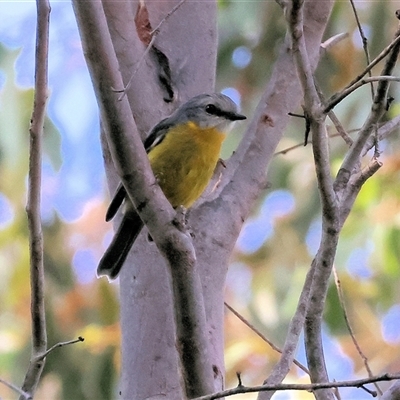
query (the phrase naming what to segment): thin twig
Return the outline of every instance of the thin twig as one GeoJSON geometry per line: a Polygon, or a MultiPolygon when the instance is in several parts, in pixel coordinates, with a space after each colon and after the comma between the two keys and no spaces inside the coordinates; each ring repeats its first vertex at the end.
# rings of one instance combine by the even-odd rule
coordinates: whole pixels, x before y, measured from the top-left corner
{"type": "MultiPolygon", "coordinates": [[[[328,116],[331,120],[334,125],[335,125],[336,129],[348,146],[352,146],[351,145],[353,141],[346,131],[341,123],[337,117],[331,109],[328,114],[328,116]]],[[[325,51],[329,50],[332,47],[349,36],[349,35],[346,31],[345,33],[341,33],[334,36],[321,43],[321,48],[325,51]]],[[[325,96],[317,83],[316,86],[321,102],[325,104],[325,96]]]]}
{"type": "Polygon", "coordinates": [[[112,88],[115,92],[120,93],[121,93],[121,95],[118,99],[118,101],[121,101],[126,94],[129,89],[136,74],[142,65],[145,59],[145,58],[150,51],[153,45],[157,35],[155,32],[152,37],[144,52],[139,60],[136,65],[136,67],[133,72],[128,82],[123,89],[117,90],[119,89],[113,88],[112,88]]]}
{"type": "MultiPolygon", "coordinates": [[[[379,142],[387,138],[395,131],[399,128],[400,124],[400,114],[389,121],[385,123],[378,128],[377,139],[379,142]]],[[[366,143],[361,156],[365,156],[370,149],[375,145],[375,138],[371,136],[366,143]]]]}
{"type": "Polygon", "coordinates": [[[381,398],[380,400],[395,400],[400,398],[400,380],[396,380],[398,381],[393,382],[389,389],[385,391],[385,392],[381,398]]]}
{"type": "Polygon", "coordinates": [[[350,181],[351,184],[357,187],[361,187],[366,181],[380,169],[383,164],[378,159],[374,158],[373,158],[369,164],[365,167],[358,173],[353,176],[350,181]]]}
{"type": "MultiPolygon", "coordinates": [[[[295,313],[289,324],[288,332],[286,336],[282,351],[282,355],[278,363],[274,366],[270,376],[262,384],[270,384],[270,385],[282,382],[286,376],[294,359],[300,335],[303,330],[304,323],[309,301],[310,292],[315,272],[315,265],[313,264],[308,272],[302,289],[295,313]]],[[[263,396],[269,399],[274,394],[270,392],[270,396],[263,396]]]]}
{"type": "MultiPolygon", "coordinates": [[[[369,138],[375,130],[376,124],[380,121],[386,110],[388,87],[389,89],[389,79],[379,80],[376,92],[370,112],[364,124],[359,133],[357,138],[348,152],[340,168],[335,181],[335,191],[338,193],[346,189],[348,181],[355,170],[359,169],[360,157],[369,138]]],[[[400,40],[393,48],[385,63],[381,75],[387,77],[391,75],[396,64],[400,49],[400,40]]],[[[400,38],[400,28],[395,32],[395,37],[400,38]]]]}
{"type": "MultiPolygon", "coordinates": [[[[338,118],[332,109],[328,114],[329,119],[331,120],[335,127],[338,133],[349,147],[352,145],[353,141],[352,139],[346,131],[338,118]]],[[[331,137],[333,136],[328,136],[331,137]]]]}
{"type": "Polygon", "coordinates": [[[349,214],[357,196],[361,189],[363,184],[373,175],[381,168],[382,164],[378,159],[374,158],[368,163],[368,165],[358,172],[353,174],[349,180],[344,188],[338,188],[337,192],[340,197],[340,226],[343,226],[344,223],[349,214]]]}
{"type": "MultiPolygon", "coordinates": [[[[352,340],[355,347],[358,353],[362,359],[367,372],[370,379],[374,376],[371,369],[369,365],[368,358],[364,354],[355,336],[349,320],[345,301],[341,284],[341,283],[336,269],[334,265],[333,270],[334,278],[340,304],[342,309],[345,322],[347,328],[352,340]]],[[[380,395],[383,394],[378,384],[374,381],[374,385],[380,395]]]]}
{"type": "Polygon", "coordinates": [[[175,13],[187,0],[182,0],[177,4],[167,13],[156,27],[156,28],[153,29],[151,33],[153,35],[157,33],[157,35],[161,27],[166,21],[169,17],[175,13]]]}
{"type": "Polygon", "coordinates": [[[391,82],[400,82],[400,78],[392,76],[371,76],[373,77],[364,78],[356,82],[352,85],[347,87],[340,92],[335,94],[329,99],[325,105],[324,112],[328,113],[332,109],[338,104],[345,98],[353,92],[362,86],[371,82],[378,82],[382,81],[391,82]]]}
{"type": "Polygon", "coordinates": [[[238,383],[237,387],[241,387],[243,386],[240,372],[236,372],[237,380],[238,378],[238,383]]]}
{"type": "Polygon", "coordinates": [[[37,0],[37,29],[35,63],[35,85],[34,102],[30,128],[30,147],[28,189],[28,197],[26,209],[28,218],[30,253],[31,312],[32,328],[32,355],[22,388],[23,392],[34,394],[44,366],[44,360],[36,361],[36,356],[43,353],[46,349],[47,345],[46,320],[44,297],[43,235],[41,224],[40,210],[41,194],[42,141],[44,121],[46,110],[46,104],[48,96],[48,51],[50,6],[48,0],[37,0]]]}
{"type": "Polygon", "coordinates": [[[135,68],[128,82],[125,87],[121,90],[113,89],[117,92],[122,92],[121,97],[117,100],[121,101],[122,97],[124,97],[129,89],[134,78],[137,72],[142,65],[147,55],[150,51],[160,31],[161,26],[167,21],[167,19],[171,17],[187,0],[182,0],[177,4],[164,16],[156,27],[150,33],[151,39],[141,57],[137,63],[135,68]]]}
{"type": "MultiPolygon", "coordinates": [[[[291,151],[301,147],[304,147],[304,142],[302,142],[295,145],[291,146],[279,151],[274,153],[274,157],[280,155],[284,155],[290,152],[291,151]]],[[[343,136],[339,133],[338,132],[328,135],[328,138],[330,139],[334,138],[341,137],[343,136]]],[[[353,129],[348,132],[349,133],[351,133],[359,131],[359,129],[353,129]]],[[[309,140],[308,143],[311,144],[312,144],[312,140],[309,140]]],[[[399,119],[400,121],[400,117],[399,115],[399,119]]]]}
{"type": "MultiPolygon", "coordinates": [[[[254,326],[237,311],[231,306],[228,303],[224,302],[224,305],[241,321],[247,326],[263,340],[274,350],[279,353],[282,354],[282,350],[273,343],[254,326]]],[[[295,359],[292,362],[307,374],[309,374],[308,370],[305,366],[295,359]]]]}
{"type": "MultiPolygon", "coordinates": [[[[400,379],[400,374],[385,374],[375,377],[355,380],[307,384],[275,384],[255,386],[251,387],[245,386],[241,386],[208,395],[195,398],[194,400],[212,400],[244,393],[251,393],[269,391],[287,391],[291,390],[298,391],[306,391],[310,392],[322,389],[328,389],[346,387],[354,387],[366,390],[364,385],[382,381],[390,381],[400,379]]],[[[372,396],[376,397],[377,393],[367,389],[372,396]]]]}
{"type": "MultiPolygon", "coordinates": [[[[385,123],[378,128],[378,140],[381,141],[389,137],[400,125],[400,115],[395,117],[389,121],[385,123]]],[[[286,148],[275,153],[274,152],[274,157],[280,155],[284,155],[291,151],[304,146],[303,142],[294,145],[286,148]]],[[[363,156],[373,147],[374,143],[367,143],[364,151],[363,156]]],[[[342,136],[339,132],[332,134],[328,135],[330,139],[342,136]]],[[[357,132],[361,129],[353,129],[348,131],[347,134],[357,132]]],[[[313,140],[309,140],[309,144],[311,144],[313,140]]],[[[336,130],[337,128],[336,124],[335,126],[336,130]]]]}
{"type": "MultiPolygon", "coordinates": [[[[361,39],[362,39],[364,53],[365,53],[367,64],[368,66],[370,63],[370,58],[368,46],[368,42],[367,38],[364,33],[364,31],[360,22],[359,18],[358,13],[353,0],[350,0],[350,1],[356,21],[361,39]]],[[[371,83],[371,91],[372,99],[374,96],[374,87],[372,81],[371,83]]],[[[371,70],[368,71],[369,76],[371,76],[371,70]]]]}
{"type": "MultiPolygon", "coordinates": [[[[298,148],[303,147],[304,147],[304,142],[302,142],[295,145],[291,146],[279,151],[274,153],[274,157],[280,155],[285,155],[289,152],[298,148]]],[[[308,143],[312,143],[311,139],[308,143]]],[[[339,136],[338,133],[337,136],[339,136]]]]}
{"type": "Polygon", "coordinates": [[[11,389],[17,393],[25,399],[28,400],[32,399],[32,397],[30,393],[24,391],[17,386],[1,378],[0,379],[0,383],[1,383],[11,389]]]}
{"type": "Polygon", "coordinates": [[[289,112],[288,115],[291,116],[299,118],[305,119],[305,115],[304,114],[300,114],[289,112]]]}
{"type": "Polygon", "coordinates": [[[375,66],[382,60],[392,51],[395,46],[397,46],[400,41],[400,36],[396,35],[395,37],[389,45],[383,49],[379,55],[365,68],[362,72],[347,85],[346,88],[350,87],[361,79],[375,66]]]}
{"type": "MultiPolygon", "coordinates": [[[[328,111],[328,116],[334,125],[337,131],[349,147],[352,145],[353,141],[349,135],[348,135],[340,121],[337,117],[333,110],[328,111]]],[[[316,84],[316,89],[318,93],[319,98],[322,104],[325,104],[325,97],[321,89],[317,83],[316,84]]]]}
{"type": "Polygon", "coordinates": [[[346,32],[342,33],[340,33],[333,36],[321,43],[321,49],[325,50],[326,51],[349,36],[350,35],[346,32]]]}
{"type": "Polygon", "coordinates": [[[84,340],[84,338],[80,336],[76,339],[71,340],[69,341],[61,342],[57,343],[50,348],[45,352],[43,354],[37,355],[39,356],[35,359],[38,361],[40,361],[47,357],[48,355],[56,349],[62,347],[73,344],[81,342],[85,341],[84,340]]]}

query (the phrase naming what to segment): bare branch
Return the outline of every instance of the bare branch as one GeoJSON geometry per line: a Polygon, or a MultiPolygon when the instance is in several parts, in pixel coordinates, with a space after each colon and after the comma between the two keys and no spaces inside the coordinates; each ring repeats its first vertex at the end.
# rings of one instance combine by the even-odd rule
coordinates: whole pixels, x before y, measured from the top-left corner
{"type": "Polygon", "coordinates": [[[208,350],[208,334],[200,279],[196,267],[196,258],[190,235],[177,229],[174,223],[175,213],[156,181],[137,129],[127,98],[125,96],[118,102],[118,94],[113,91],[113,87],[123,87],[123,83],[114,49],[108,29],[102,3],[95,0],[80,1],[74,0],[73,5],[90,73],[106,130],[107,139],[113,160],[131,201],[139,212],[158,248],[168,262],[172,279],[177,339],[177,348],[179,353],[187,396],[192,397],[213,392],[213,373],[208,350]]]}
{"type": "Polygon", "coordinates": [[[332,47],[346,38],[348,38],[349,34],[346,32],[342,33],[340,33],[336,35],[335,35],[321,43],[321,48],[326,51],[330,49],[332,47]]]}
{"type": "MultiPolygon", "coordinates": [[[[253,118],[237,151],[230,159],[228,163],[228,169],[234,170],[234,178],[228,173],[223,176],[230,182],[221,193],[228,198],[235,193],[248,193],[238,200],[235,214],[244,217],[248,211],[248,205],[252,203],[252,196],[259,193],[255,185],[260,181],[260,188],[265,180],[264,174],[265,168],[271,158],[288,120],[288,112],[298,105],[301,93],[292,56],[287,52],[290,47],[289,37],[287,36],[269,84],[256,110],[253,118]],[[259,176],[253,173],[260,170],[259,176]],[[275,95],[280,92],[280,96],[275,95]]],[[[310,286],[313,278],[314,269],[311,269],[308,274],[298,306],[290,324],[280,360],[275,366],[271,374],[266,381],[270,384],[282,382],[292,365],[298,342],[303,326],[308,303],[310,286]]],[[[320,7],[316,8],[314,2],[307,2],[306,12],[307,28],[307,42],[313,71],[317,64],[320,51],[321,37],[329,15],[333,2],[323,2],[320,7]]],[[[259,394],[259,399],[268,399],[273,396],[273,392],[264,392],[259,394]]],[[[289,3],[285,1],[284,8],[289,3]]]]}
{"type": "MultiPolygon", "coordinates": [[[[274,157],[280,155],[284,155],[298,148],[303,147],[304,147],[304,142],[301,142],[289,147],[283,149],[275,153],[274,152],[274,157]]],[[[344,138],[343,137],[343,135],[337,132],[336,133],[330,134],[328,135],[329,139],[340,137],[344,138]]],[[[392,126],[390,129],[390,133],[388,131],[388,135],[392,132],[396,129],[397,125],[390,125],[392,126]]],[[[359,131],[359,129],[354,129],[347,132],[346,133],[346,134],[359,131]]],[[[312,144],[312,140],[308,140],[308,144],[312,144]]],[[[399,116],[399,122],[398,122],[400,125],[400,118],[399,116]]],[[[387,128],[389,129],[389,125],[387,128]]]]}
{"type": "Polygon", "coordinates": [[[379,55],[354,79],[345,87],[347,88],[351,86],[355,83],[361,79],[375,66],[382,60],[399,44],[400,40],[400,36],[395,35],[395,37],[389,45],[383,49],[379,55]]]}
{"type": "MultiPolygon", "coordinates": [[[[390,136],[394,131],[399,128],[400,124],[400,114],[389,121],[385,123],[378,128],[377,136],[377,140],[380,141],[384,140],[390,136]]],[[[374,136],[371,136],[368,140],[365,145],[365,147],[362,153],[362,156],[365,156],[368,151],[375,145],[376,140],[374,136]]]]}
{"type": "MultiPolygon", "coordinates": [[[[353,11],[357,24],[360,36],[362,40],[364,52],[366,57],[367,64],[369,65],[370,63],[370,58],[368,46],[368,42],[367,37],[366,37],[358,16],[357,10],[354,4],[354,0],[350,0],[350,1],[353,11]]],[[[374,88],[372,82],[371,84],[371,92],[373,98],[374,96],[374,88]]],[[[371,70],[369,70],[368,73],[371,77],[371,70]]]]}
{"type": "Polygon", "coordinates": [[[360,79],[352,85],[347,87],[342,91],[336,94],[329,99],[326,104],[324,111],[329,112],[338,104],[345,98],[353,92],[361,87],[366,84],[377,81],[377,82],[382,81],[387,81],[400,82],[400,78],[391,76],[370,76],[372,77],[360,79]]]}
{"type": "MultiPolygon", "coordinates": [[[[400,379],[400,374],[383,374],[383,375],[367,378],[355,380],[333,382],[306,384],[273,384],[250,387],[244,386],[242,385],[232,389],[228,389],[217,393],[196,398],[195,400],[212,400],[244,393],[248,393],[276,391],[287,391],[291,390],[300,391],[307,391],[309,392],[324,389],[328,389],[346,387],[353,387],[360,388],[369,392],[372,396],[376,397],[377,393],[366,388],[365,385],[370,384],[375,382],[388,381],[400,379]]],[[[387,400],[394,400],[394,397],[388,397],[387,400]]]]}
{"type": "MultiPolygon", "coordinates": [[[[349,147],[352,145],[353,141],[351,137],[348,134],[332,109],[330,112],[329,110],[328,116],[334,125],[338,133],[349,147]]],[[[329,135],[330,139],[333,135],[329,135]]]]}
{"type": "Polygon", "coordinates": [[[77,343],[85,341],[83,337],[78,337],[77,339],[69,340],[71,341],[61,342],[57,343],[43,353],[38,355],[36,358],[36,361],[40,361],[44,359],[46,357],[52,352],[56,349],[62,347],[77,343]]]}
{"type": "Polygon", "coordinates": [[[0,379],[0,383],[6,386],[14,391],[20,395],[20,399],[30,400],[32,399],[32,395],[29,393],[24,391],[17,386],[1,378],[0,379]]]}
{"type": "MultiPolygon", "coordinates": [[[[328,116],[334,125],[337,131],[349,147],[352,145],[353,141],[349,135],[348,135],[340,121],[337,117],[333,110],[328,111],[328,116]]],[[[325,105],[325,98],[320,87],[316,83],[316,88],[321,103],[325,105]]]]}
{"type": "MultiPolygon", "coordinates": [[[[370,379],[374,376],[371,369],[369,365],[368,358],[364,354],[355,336],[349,320],[345,301],[341,284],[335,265],[333,268],[333,272],[335,280],[335,283],[339,299],[340,304],[343,312],[345,323],[354,345],[358,353],[362,359],[367,372],[370,379]]],[[[380,395],[382,395],[382,391],[375,381],[374,385],[380,395]]]]}
{"type": "MultiPolygon", "coordinates": [[[[26,373],[22,387],[22,391],[34,395],[44,366],[44,359],[37,361],[37,355],[41,354],[46,350],[47,344],[46,321],[44,295],[43,237],[41,223],[40,209],[41,193],[42,143],[43,129],[48,93],[48,47],[50,6],[48,0],[37,0],[37,29],[35,63],[35,84],[34,103],[29,132],[30,136],[30,151],[29,166],[27,211],[29,230],[30,256],[31,307],[32,331],[32,354],[28,369],[26,373]]],[[[21,399],[25,397],[21,395],[21,399]]]]}
{"type": "Polygon", "coordinates": [[[400,124],[400,115],[397,115],[396,117],[380,126],[378,130],[378,138],[380,141],[385,139],[389,137],[395,130],[399,128],[400,124]]]}
{"type": "MultiPolygon", "coordinates": [[[[282,355],[278,363],[274,367],[270,375],[263,383],[264,384],[271,385],[279,383],[283,381],[289,371],[295,356],[299,339],[303,328],[308,306],[311,287],[315,271],[315,267],[314,263],[308,273],[297,305],[296,311],[289,325],[288,331],[282,351],[282,355]]],[[[268,400],[273,396],[274,392],[263,392],[258,395],[258,400],[268,400]]]]}
{"type": "MultiPolygon", "coordinates": [[[[304,39],[303,28],[303,5],[301,1],[294,0],[288,23],[291,34],[293,51],[299,76],[303,87],[305,105],[304,106],[306,118],[309,118],[312,135],[312,144],[323,215],[321,244],[313,263],[314,274],[310,290],[309,303],[305,323],[305,340],[307,359],[312,382],[329,382],[325,363],[321,336],[322,318],[330,274],[337,246],[339,230],[338,228],[339,210],[330,171],[328,140],[324,116],[320,99],[314,80],[304,39]]],[[[316,399],[334,399],[333,393],[329,389],[315,392],[316,399]]]]}
{"type": "Polygon", "coordinates": [[[382,166],[382,163],[375,158],[373,158],[367,166],[363,169],[357,173],[352,176],[348,182],[345,189],[342,193],[340,204],[340,226],[344,226],[343,225],[349,214],[356,198],[361,189],[363,184],[382,166]]]}
{"type": "MultiPolygon", "coordinates": [[[[305,114],[311,121],[311,128],[313,140],[313,148],[318,182],[323,212],[322,236],[320,246],[315,259],[315,273],[310,293],[310,302],[308,307],[305,328],[306,352],[312,380],[314,382],[324,382],[328,380],[324,358],[321,336],[321,323],[330,276],[336,251],[343,213],[339,214],[339,202],[334,189],[330,171],[329,154],[326,141],[326,128],[320,113],[320,108],[307,62],[305,47],[302,43],[302,35],[298,33],[301,28],[301,8],[295,2],[291,15],[291,24],[296,24],[292,31],[293,50],[296,57],[300,76],[305,76],[302,80],[305,96],[305,114]],[[298,43],[298,53],[296,53],[296,43],[298,43]],[[297,15],[293,11],[299,11],[297,15]]],[[[375,110],[374,119],[375,123],[382,112],[384,100],[387,92],[388,80],[383,78],[379,83],[374,101],[375,110]]],[[[374,164],[351,182],[358,190],[365,181],[379,168],[379,164],[374,164]]],[[[396,46],[386,64],[383,75],[390,75],[394,65],[396,46]]],[[[333,398],[333,393],[325,390],[315,392],[316,397],[322,399],[333,398]]],[[[348,141],[352,149],[357,146],[348,141]]]]}
{"type": "MultiPolygon", "coordinates": [[[[157,37],[160,32],[161,27],[168,19],[172,15],[188,0],[182,0],[172,8],[164,17],[159,23],[156,27],[149,32],[151,39],[147,45],[146,49],[137,63],[135,68],[128,82],[125,87],[121,90],[115,90],[122,93],[121,97],[118,98],[121,100],[122,96],[126,95],[126,94],[130,87],[135,76],[141,67],[146,57],[152,48],[157,37]]],[[[141,2],[138,7],[144,7],[141,2]]]]}
{"type": "MultiPolygon", "coordinates": [[[[386,100],[389,84],[389,80],[381,80],[378,85],[370,113],[359,133],[357,138],[351,147],[344,160],[335,180],[335,191],[340,194],[346,187],[351,175],[359,168],[360,158],[367,141],[374,132],[376,128],[376,125],[386,110],[386,100]]],[[[381,75],[384,76],[390,76],[395,66],[400,50],[400,41],[397,41],[390,54],[387,59],[381,75]]],[[[400,37],[400,30],[398,30],[395,35],[396,38],[400,37]]]]}
{"type": "Polygon", "coordinates": [[[121,93],[121,96],[117,100],[121,101],[123,97],[127,94],[127,92],[130,88],[134,78],[141,67],[146,57],[150,51],[152,47],[157,36],[156,32],[152,37],[150,41],[140,59],[136,65],[134,70],[128,82],[123,88],[124,89],[111,88],[118,93],[121,93]]]}
{"type": "Polygon", "coordinates": [[[396,380],[391,386],[383,395],[380,400],[398,400],[400,397],[400,380],[396,380]]]}
{"type": "MultiPolygon", "coordinates": [[[[273,343],[255,327],[247,320],[237,311],[231,306],[228,303],[224,302],[224,305],[241,321],[260,337],[263,340],[274,350],[279,353],[282,354],[282,350],[279,348],[273,343]]],[[[308,370],[305,366],[295,359],[292,362],[307,374],[309,374],[308,370]]]]}
{"type": "Polygon", "coordinates": [[[295,57],[299,78],[303,88],[305,105],[304,105],[306,117],[310,120],[312,135],[314,155],[318,182],[321,193],[321,199],[323,203],[324,212],[331,212],[336,206],[335,194],[333,189],[329,163],[325,162],[329,159],[328,141],[325,129],[324,120],[325,118],[322,112],[321,102],[319,96],[314,80],[313,74],[306,47],[303,30],[303,17],[302,13],[303,5],[303,1],[299,0],[294,0],[288,23],[292,37],[292,50],[295,57]]]}
{"type": "Polygon", "coordinates": [[[168,18],[176,12],[187,0],[182,0],[174,6],[162,19],[157,26],[153,29],[151,33],[154,35],[154,34],[158,34],[162,25],[166,22],[168,18]]]}

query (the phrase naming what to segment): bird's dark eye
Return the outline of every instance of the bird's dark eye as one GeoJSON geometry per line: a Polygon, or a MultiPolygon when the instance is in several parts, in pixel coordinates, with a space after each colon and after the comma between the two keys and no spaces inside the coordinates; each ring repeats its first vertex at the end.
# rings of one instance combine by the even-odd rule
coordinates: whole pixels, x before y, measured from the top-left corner
{"type": "Polygon", "coordinates": [[[219,112],[218,111],[217,107],[213,104],[208,104],[207,106],[206,104],[205,110],[208,114],[215,115],[219,112]]]}

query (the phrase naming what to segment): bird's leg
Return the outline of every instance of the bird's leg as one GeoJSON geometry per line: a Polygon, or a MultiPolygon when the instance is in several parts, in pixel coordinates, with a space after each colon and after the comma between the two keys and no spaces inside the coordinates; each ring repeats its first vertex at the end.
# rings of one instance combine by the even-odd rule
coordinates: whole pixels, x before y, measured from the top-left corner
{"type": "Polygon", "coordinates": [[[176,210],[176,214],[173,223],[179,230],[185,233],[188,232],[191,237],[195,237],[193,233],[188,225],[188,220],[189,210],[182,206],[178,206],[175,210],[176,210]]]}

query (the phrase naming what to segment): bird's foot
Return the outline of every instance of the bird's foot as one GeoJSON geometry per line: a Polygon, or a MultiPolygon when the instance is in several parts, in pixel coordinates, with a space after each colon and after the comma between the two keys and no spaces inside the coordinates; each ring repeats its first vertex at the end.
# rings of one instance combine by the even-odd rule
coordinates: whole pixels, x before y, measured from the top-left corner
{"type": "Polygon", "coordinates": [[[191,237],[195,237],[191,229],[188,225],[188,214],[189,216],[188,210],[184,207],[179,205],[176,209],[176,214],[173,223],[179,230],[185,233],[188,233],[191,237]]]}

